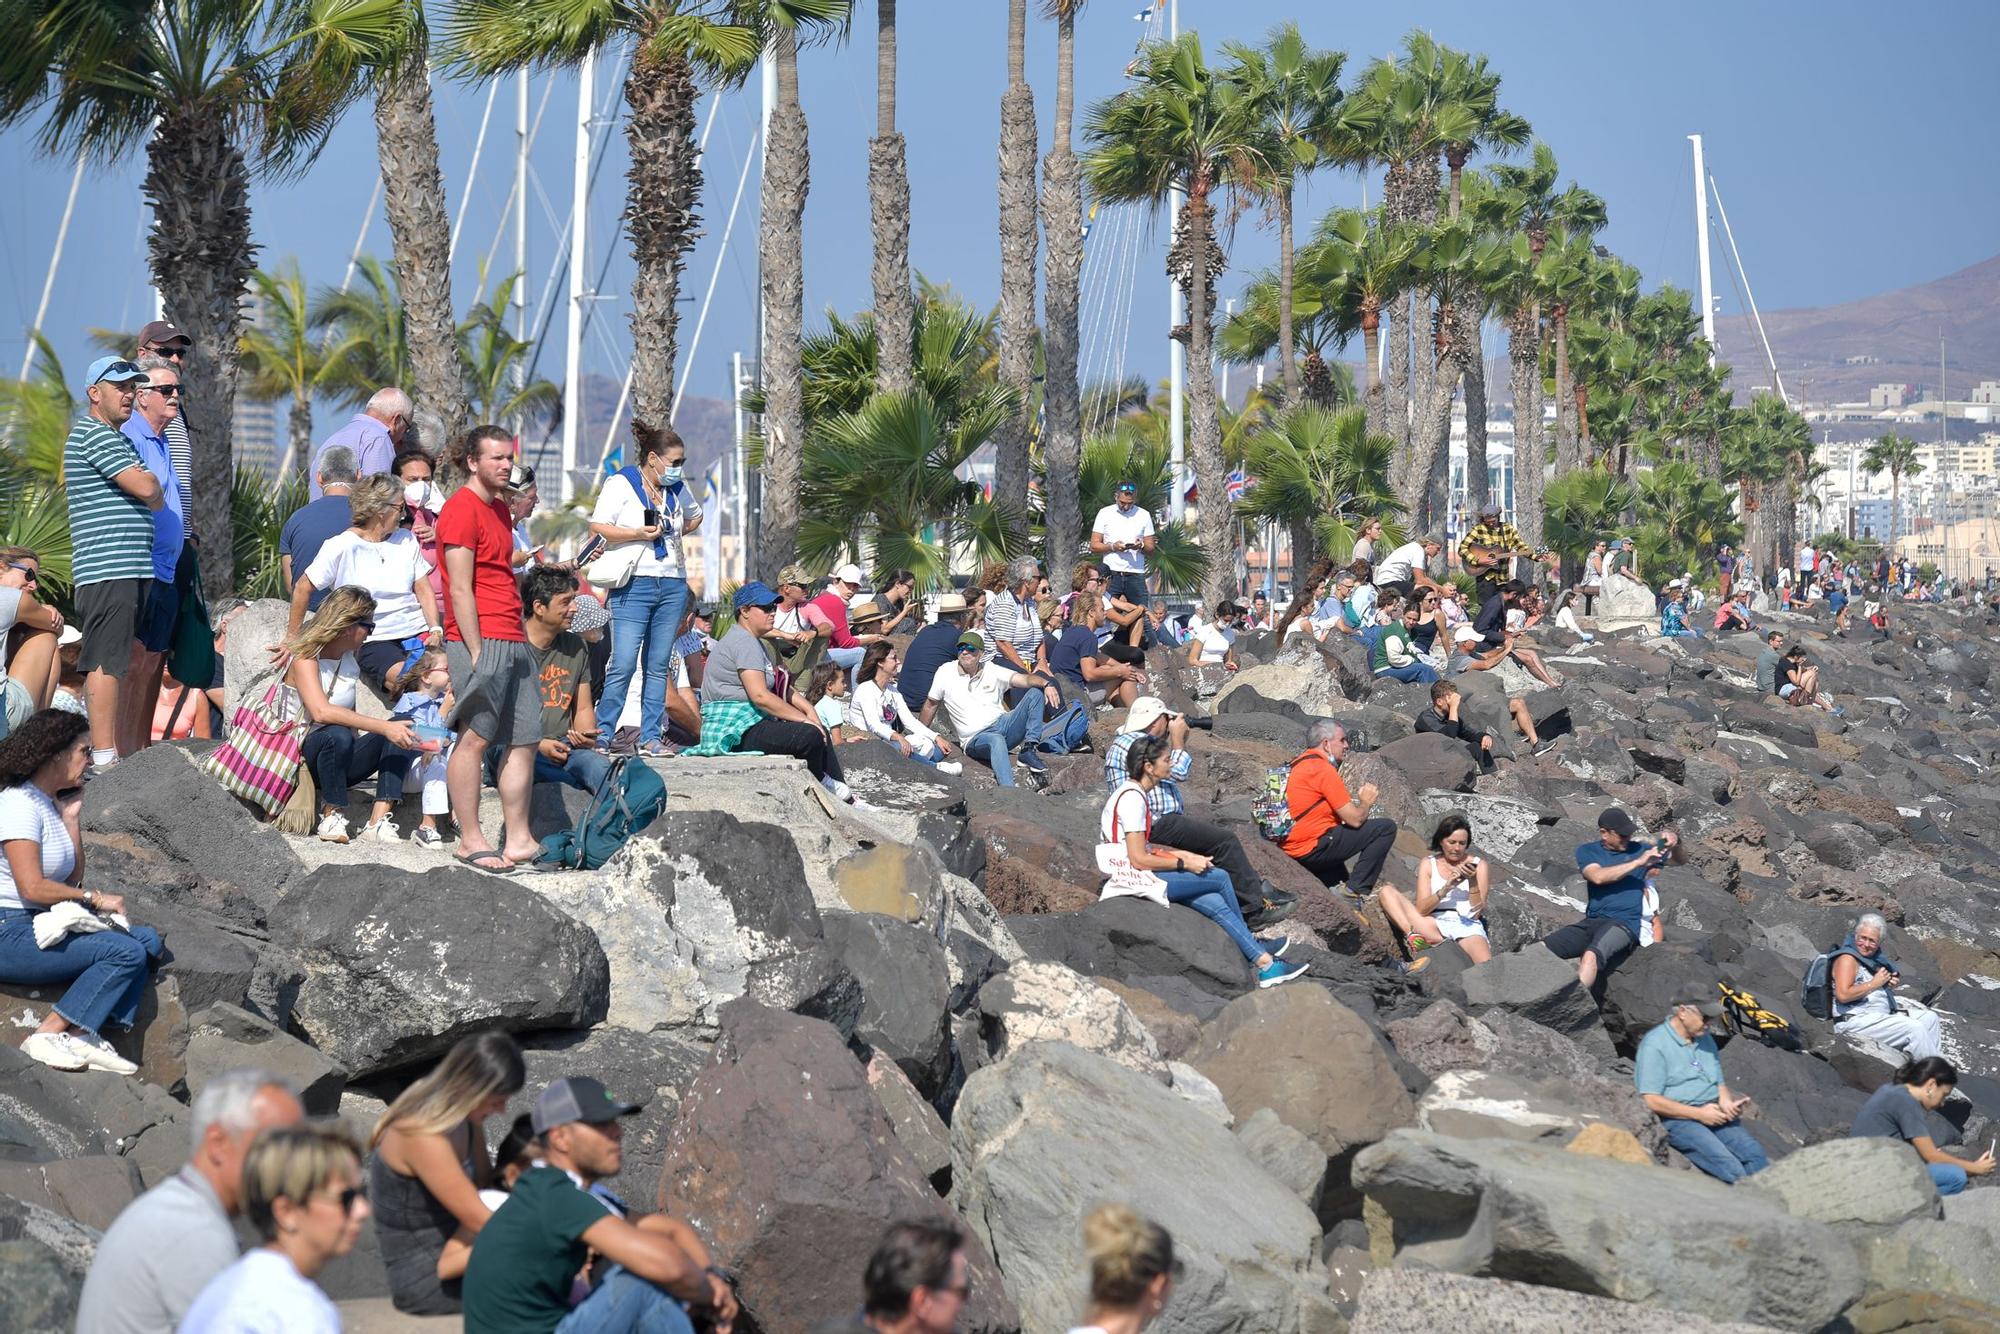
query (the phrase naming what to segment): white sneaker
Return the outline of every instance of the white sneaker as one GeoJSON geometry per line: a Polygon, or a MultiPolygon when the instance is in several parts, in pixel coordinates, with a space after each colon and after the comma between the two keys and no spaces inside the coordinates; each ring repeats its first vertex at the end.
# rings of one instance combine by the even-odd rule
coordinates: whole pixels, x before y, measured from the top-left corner
{"type": "Polygon", "coordinates": [[[821,779],[821,787],[836,799],[844,803],[852,803],[855,799],[853,792],[843,781],[829,777],[821,779]]]}
{"type": "Polygon", "coordinates": [[[951,776],[959,776],[963,771],[962,763],[958,761],[941,761],[934,767],[941,773],[951,776]]]}
{"type": "Polygon", "coordinates": [[[415,843],[426,848],[439,848],[443,846],[444,839],[440,831],[435,828],[427,826],[421,826],[413,833],[412,838],[415,843]]]}
{"type": "Polygon", "coordinates": [[[393,820],[386,818],[369,824],[361,832],[361,839],[365,841],[376,841],[386,843],[397,843],[401,841],[400,829],[393,820]]]}
{"type": "Polygon", "coordinates": [[[21,1053],[51,1068],[63,1071],[80,1071],[88,1068],[88,1063],[77,1049],[77,1045],[68,1033],[37,1032],[26,1038],[20,1046],[21,1053]]]}
{"type": "Polygon", "coordinates": [[[138,1065],[125,1058],[101,1035],[72,1030],[67,1036],[82,1049],[86,1062],[95,1068],[119,1075],[135,1075],[138,1071],[138,1065]]]}
{"type": "Polygon", "coordinates": [[[322,841],[344,844],[350,841],[349,825],[345,815],[339,812],[330,812],[323,817],[316,829],[316,835],[322,841]]]}

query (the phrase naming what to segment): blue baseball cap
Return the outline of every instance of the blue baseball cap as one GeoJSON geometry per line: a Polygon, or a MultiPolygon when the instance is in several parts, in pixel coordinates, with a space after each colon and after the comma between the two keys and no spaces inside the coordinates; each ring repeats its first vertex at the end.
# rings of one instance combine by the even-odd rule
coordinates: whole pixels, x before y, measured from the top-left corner
{"type": "Polygon", "coordinates": [[[103,382],[122,383],[147,379],[147,374],[132,361],[122,356],[104,356],[91,363],[87,373],[86,386],[103,382]]]}
{"type": "Polygon", "coordinates": [[[769,607],[777,605],[781,600],[778,594],[761,581],[751,581],[738,589],[734,596],[734,607],[739,610],[749,607],[769,607]]]}

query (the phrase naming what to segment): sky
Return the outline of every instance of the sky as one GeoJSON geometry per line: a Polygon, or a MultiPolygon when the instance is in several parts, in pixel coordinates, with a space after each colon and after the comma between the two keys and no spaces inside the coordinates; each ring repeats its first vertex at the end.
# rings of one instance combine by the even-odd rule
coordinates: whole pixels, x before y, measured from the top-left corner
{"type": "MultiPolygon", "coordinates": [[[[2000,187],[1978,142],[1990,120],[1988,59],[2000,34],[2000,6],[1981,0],[1904,7],[1867,0],[1701,0],[1670,6],[1535,1],[1355,5],[1328,0],[1181,0],[1179,21],[1213,52],[1225,40],[1257,41],[1276,23],[1295,17],[1312,43],[1348,52],[1348,79],[1419,25],[1447,44],[1484,53],[1503,76],[1502,101],[1554,148],[1565,174],[1606,197],[1611,222],[1602,240],[1656,284],[1695,285],[1695,244],[1688,134],[1700,131],[1757,300],[1766,309],[1831,304],[1943,276],[1994,254],[2000,187]]],[[[1005,0],[904,0],[900,7],[900,125],[908,141],[914,268],[983,305],[998,299],[996,128],[1005,78],[1005,0]]],[[[866,149],[874,123],[874,6],[861,0],[848,43],[803,54],[800,76],[813,156],[805,241],[807,327],[870,305],[866,149]]],[[[754,352],[757,186],[754,161],[726,254],[720,244],[758,120],[756,80],[721,98],[706,156],[705,235],[687,264],[681,346],[691,394],[726,397],[731,352],[754,352]],[[693,328],[713,272],[716,293],[696,346],[693,328]]],[[[85,174],[45,327],[73,380],[92,356],[87,327],[133,328],[153,314],[144,256],[143,151],[85,174]]],[[[255,186],[252,225],[267,266],[295,257],[314,285],[340,283],[378,171],[372,120],[365,104],[352,111],[303,180],[255,186]]],[[[1084,377],[1166,374],[1164,222],[1106,210],[1088,239],[1084,302],[1084,377]]],[[[18,371],[74,166],[39,154],[32,121],[0,132],[0,372],[18,371]]],[[[514,153],[512,81],[498,95],[477,179],[465,185],[487,90],[438,79],[437,117],[449,210],[467,215],[453,275],[461,310],[478,297],[481,262],[493,252],[495,275],[512,269],[512,234],[499,238],[514,153]]],[[[575,78],[563,73],[534,79],[531,108],[548,98],[532,157],[527,284],[536,321],[570,202],[577,119],[575,78]]],[[[609,259],[601,300],[591,303],[584,369],[622,378],[629,359],[629,253],[612,239],[624,192],[623,132],[612,124],[588,225],[591,279],[609,259]]],[[[1095,0],[1078,22],[1078,110],[1119,90],[1150,0],[1095,0]]],[[[1231,266],[1219,289],[1228,300],[1276,257],[1275,235],[1252,210],[1226,240],[1231,266]]],[[[1380,180],[1333,172],[1311,178],[1300,196],[1301,231],[1327,209],[1379,198],[1380,180]]],[[[1031,17],[1028,62],[1046,152],[1054,95],[1054,25],[1031,17]]],[[[538,374],[561,380],[567,281],[561,279],[538,374]]],[[[388,258],[389,236],[379,210],[367,221],[364,250],[388,258]]],[[[1716,288],[1722,313],[1740,308],[1716,254],[1716,288]]],[[[600,107],[623,111],[604,65],[599,63],[600,107]]]]}

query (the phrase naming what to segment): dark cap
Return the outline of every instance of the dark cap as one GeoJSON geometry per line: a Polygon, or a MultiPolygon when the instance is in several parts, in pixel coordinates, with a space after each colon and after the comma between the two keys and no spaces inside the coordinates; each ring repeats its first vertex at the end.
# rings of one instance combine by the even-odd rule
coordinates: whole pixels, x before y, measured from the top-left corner
{"type": "Polygon", "coordinates": [[[1676,1009],[1686,1006],[1695,1008],[1707,1018],[1719,1018],[1723,1016],[1724,1009],[1713,984],[1690,983],[1676,989],[1671,1004],[1676,1009]]]}
{"type": "Polygon", "coordinates": [[[1637,827],[1631,816],[1621,808],[1611,807],[1605,809],[1598,818],[1597,824],[1600,831],[1608,831],[1628,840],[1637,832],[1637,827]]]}
{"type": "Polygon", "coordinates": [[[140,331],[138,337],[140,346],[163,346],[170,343],[178,342],[185,346],[191,346],[193,340],[187,335],[169,322],[164,320],[155,320],[144,325],[140,331]]]}
{"type": "Polygon", "coordinates": [[[778,594],[761,581],[751,581],[738,589],[734,596],[734,607],[739,610],[749,607],[769,607],[777,605],[781,600],[778,594]]]}
{"type": "Polygon", "coordinates": [[[532,1116],[532,1126],[537,1135],[570,1123],[604,1124],[641,1111],[644,1105],[620,1101],[611,1094],[600,1081],[589,1077],[567,1077],[554,1081],[539,1095],[532,1116]]]}

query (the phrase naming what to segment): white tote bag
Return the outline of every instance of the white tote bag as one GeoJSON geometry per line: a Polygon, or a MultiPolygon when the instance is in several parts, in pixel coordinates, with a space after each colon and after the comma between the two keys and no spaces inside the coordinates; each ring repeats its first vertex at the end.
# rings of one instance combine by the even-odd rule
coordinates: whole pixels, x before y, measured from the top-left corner
{"type": "MultiPolygon", "coordinates": [[[[1096,845],[1096,860],[1099,871],[1107,877],[1099,897],[1142,897],[1165,906],[1169,903],[1165,882],[1154,872],[1132,865],[1123,839],[1109,839],[1096,845]]],[[[1127,791],[1138,792],[1136,785],[1127,783],[1115,792],[1107,805],[1103,823],[1107,832],[1116,832],[1115,809],[1118,801],[1127,791]]],[[[1151,810],[1147,807],[1146,833],[1150,836],[1151,810]]]]}

